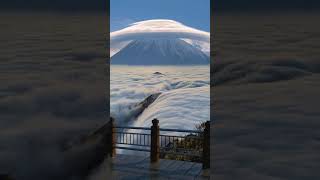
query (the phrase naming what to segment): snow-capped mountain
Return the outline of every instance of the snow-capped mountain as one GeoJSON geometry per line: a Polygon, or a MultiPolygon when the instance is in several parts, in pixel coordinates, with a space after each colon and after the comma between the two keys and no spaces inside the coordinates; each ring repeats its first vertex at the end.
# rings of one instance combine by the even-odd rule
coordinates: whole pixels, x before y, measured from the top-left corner
{"type": "Polygon", "coordinates": [[[147,39],[135,40],[131,42],[117,53],[111,58],[111,64],[134,65],[190,65],[209,64],[209,57],[203,52],[198,48],[190,44],[183,40],[174,38],[170,39],[154,38],[156,39],[147,39]]]}
{"type": "Polygon", "coordinates": [[[210,38],[210,33],[190,27],[176,21],[164,19],[155,19],[153,20],[148,20],[134,23],[123,29],[111,33],[110,38],[111,42],[110,46],[111,64],[144,65],[180,65],[203,64],[209,64],[210,38]]]}

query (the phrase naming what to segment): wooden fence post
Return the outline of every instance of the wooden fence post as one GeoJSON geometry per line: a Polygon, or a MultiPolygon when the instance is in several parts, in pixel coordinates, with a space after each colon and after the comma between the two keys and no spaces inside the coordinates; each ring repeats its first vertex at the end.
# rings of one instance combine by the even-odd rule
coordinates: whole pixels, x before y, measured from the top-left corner
{"type": "Polygon", "coordinates": [[[109,125],[110,135],[110,143],[109,141],[110,145],[108,147],[108,152],[112,158],[113,157],[116,155],[116,147],[115,149],[116,144],[114,143],[116,143],[116,139],[115,130],[114,118],[110,117],[109,125]]]}
{"type": "Polygon", "coordinates": [[[152,120],[151,133],[151,150],[150,157],[151,163],[155,163],[158,162],[159,158],[160,151],[159,140],[160,131],[159,128],[159,120],[155,119],[153,120],[152,120]]]}
{"type": "Polygon", "coordinates": [[[208,121],[205,123],[205,127],[203,137],[203,155],[202,159],[203,163],[203,169],[207,169],[210,168],[210,121],[208,121]]]}

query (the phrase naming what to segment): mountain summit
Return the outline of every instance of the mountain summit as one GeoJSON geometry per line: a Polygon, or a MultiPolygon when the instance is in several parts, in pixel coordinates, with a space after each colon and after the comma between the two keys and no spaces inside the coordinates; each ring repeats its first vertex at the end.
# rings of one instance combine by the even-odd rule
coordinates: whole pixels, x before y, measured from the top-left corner
{"type": "Polygon", "coordinates": [[[153,39],[147,39],[135,40],[131,42],[111,58],[111,64],[132,65],[192,65],[209,64],[209,57],[203,52],[199,49],[181,39],[168,39],[157,38],[153,39]]]}
{"type": "Polygon", "coordinates": [[[210,33],[193,28],[173,20],[163,19],[154,19],[134,23],[123,29],[110,33],[110,46],[111,64],[142,65],[188,65],[209,64],[210,44],[210,33]]]}

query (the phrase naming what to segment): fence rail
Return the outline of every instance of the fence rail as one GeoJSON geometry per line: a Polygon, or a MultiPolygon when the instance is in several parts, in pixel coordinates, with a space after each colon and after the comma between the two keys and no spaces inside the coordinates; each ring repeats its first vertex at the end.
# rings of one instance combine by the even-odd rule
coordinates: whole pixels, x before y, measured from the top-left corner
{"type": "Polygon", "coordinates": [[[109,149],[111,155],[114,156],[116,155],[116,149],[120,149],[136,151],[150,152],[150,159],[152,163],[157,162],[161,158],[177,158],[181,160],[190,160],[204,163],[203,164],[203,169],[210,168],[210,123],[208,120],[205,124],[204,131],[198,130],[189,130],[175,129],[159,128],[159,121],[156,119],[152,120],[152,125],[150,128],[140,127],[116,126],[114,124],[114,119],[111,117],[110,124],[112,134],[111,139],[111,146],[109,149]],[[130,132],[130,130],[140,130],[144,131],[143,133],[135,132],[130,132]],[[179,134],[183,133],[183,135],[175,135],[178,133],[179,134]],[[173,135],[169,133],[176,133],[173,135]]]}
{"type": "Polygon", "coordinates": [[[192,133],[202,133],[202,131],[198,130],[189,130],[177,129],[173,129],[162,128],[158,129],[161,131],[176,132],[192,133]]]}

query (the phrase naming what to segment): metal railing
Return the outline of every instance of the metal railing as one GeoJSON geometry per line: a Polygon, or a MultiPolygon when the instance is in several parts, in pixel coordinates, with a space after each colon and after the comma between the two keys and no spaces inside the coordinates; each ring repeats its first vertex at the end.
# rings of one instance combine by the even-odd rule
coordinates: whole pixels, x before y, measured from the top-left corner
{"type": "Polygon", "coordinates": [[[126,130],[136,130],[151,131],[151,128],[134,127],[114,126],[113,130],[114,128],[113,134],[115,137],[115,142],[113,143],[114,148],[119,149],[129,150],[150,152],[151,140],[151,133],[147,133],[127,132],[126,130]]]}
{"type": "Polygon", "coordinates": [[[203,168],[210,168],[210,122],[208,121],[205,123],[204,130],[189,130],[173,129],[159,128],[159,121],[156,119],[152,120],[152,125],[150,128],[140,127],[114,126],[114,118],[111,118],[110,123],[112,132],[111,141],[111,146],[109,149],[111,156],[115,156],[116,152],[116,149],[120,149],[136,151],[150,152],[150,159],[152,163],[157,162],[160,158],[165,159],[176,159],[186,161],[203,162],[203,168]],[[136,132],[140,130],[141,132],[136,132]]]}
{"type": "Polygon", "coordinates": [[[169,132],[179,132],[183,134],[181,135],[164,135],[160,134],[159,139],[160,137],[160,158],[175,159],[177,159],[189,161],[202,162],[201,159],[203,148],[203,131],[189,130],[166,129],[161,129],[160,127],[160,132],[166,131],[169,132]]]}

